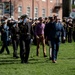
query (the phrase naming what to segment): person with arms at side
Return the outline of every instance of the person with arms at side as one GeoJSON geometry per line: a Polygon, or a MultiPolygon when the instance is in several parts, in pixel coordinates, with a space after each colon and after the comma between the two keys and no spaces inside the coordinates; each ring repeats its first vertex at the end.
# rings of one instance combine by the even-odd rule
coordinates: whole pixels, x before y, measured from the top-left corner
{"type": "Polygon", "coordinates": [[[39,17],[38,21],[39,19],[39,21],[35,28],[35,32],[37,43],[37,50],[36,55],[39,56],[39,54],[40,42],[42,42],[43,49],[43,53],[44,57],[47,57],[46,52],[45,42],[44,33],[45,24],[42,22],[42,17],[39,17]]]}
{"type": "Polygon", "coordinates": [[[53,17],[48,17],[48,22],[45,26],[44,32],[45,38],[48,42],[49,46],[49,59],[52,60],[52,52],[51,41],[49,37],[50,35],[50,29],[51,27],[50,26],[53,22],[53,17]]]}
{"type": "Polygon", "coordinates": [[[60,19],[57,17],[53,20],[53,22],[48,24],[48,29],[49,27],[48,31],[49,29],[48,34],[47,36],[51,42],[52,52],[52,62],[55,63],[57,62],[57,57],[59,49],[61,38],[61,32],[63,36],[64,41],[65,39],[65,31],[63,26],[62,23],[59,22],[60,19]]]}
{"type": "Polygon", "coordinates": [[[28,20],[28,18],[26,14],[24,15],[22,15],[21,18],[21,23],[19,23],[20,33],[20,53],[21,63],[28,63],[28,60],[30,51],[31,37],[31,26],[28,20]]]}

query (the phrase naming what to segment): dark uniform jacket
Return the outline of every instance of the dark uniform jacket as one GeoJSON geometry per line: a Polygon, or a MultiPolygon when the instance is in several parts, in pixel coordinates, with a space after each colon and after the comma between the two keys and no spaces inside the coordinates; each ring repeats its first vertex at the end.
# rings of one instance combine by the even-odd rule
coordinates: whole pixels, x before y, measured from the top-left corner
{"type": "Polygon", "coordinates": [[[19,34],[20,32],[19,27],[15,27],[17,26],[11,28],[12,39],[17,40],[15,39],[19,39],[19,34]]]}
{"type": "Polygon", "coordinates": [[[20,33],[20,38],[25,39],[30,39],[31,37],[31,27],[30,23],[26,22],[24,26],[23,23],[19,23],[20,33]]]}
{"type": "Polygon", "coordinates": [[[1,33],[1,40],[4,41],[9,41],[9,28],[6,24],[6,27],[4,29],[4,25],[1,25],[0,29],[1,33]]]}

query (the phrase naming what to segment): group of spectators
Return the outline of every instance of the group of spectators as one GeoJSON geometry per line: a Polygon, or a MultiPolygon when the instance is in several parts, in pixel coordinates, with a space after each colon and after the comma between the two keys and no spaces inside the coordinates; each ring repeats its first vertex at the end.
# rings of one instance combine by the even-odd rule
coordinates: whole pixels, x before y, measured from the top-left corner
{"type": "Polygon", "coordinates": [[[32,20],[34,19],[29,19],[27,15],[25,15],[27,14],[23,15],[19,18],[17,19],[19,20],[15,20],[11,18],[7,18],[5,15],[1,20],[0,31],[1,35],[2,47],[0,50],[0,54],[2,54],[3,53],[5,48],[6,48],[7,54],[10,54],[10,49],[9,51],[8,47],[10,44],[11,42],[13,49],[13,57],[18,58],[19,58],[18,53],[17,55],[18,46],[20,46],[20,53],[21,63],[28,63],[28,61],[30,50],[30,48],[31,40],[35,46],[36,44],[36,56],[39,56],[40,50],[40,43],[42,43],[43,49],[43,56],[46,57],[47,57],[46,51],[46,47],[45,47],[47,43],[49,46],[49,55],[50,53],[49,59],[52,60],[53,63],[56,63],[57,61],[57,56],[59,49],[60,42],[65,43],[67,40],[70,44],[72,42],[72,38],[75,42],[75,28],[74,23],[75,25],[75,20],[73,20],[70,18],[66,19],[68,18],[63,18],[62,23],[60,19],[60,18],[54,15],[53,17],[44,18],[40,17],[38,19],[32,20]]]}

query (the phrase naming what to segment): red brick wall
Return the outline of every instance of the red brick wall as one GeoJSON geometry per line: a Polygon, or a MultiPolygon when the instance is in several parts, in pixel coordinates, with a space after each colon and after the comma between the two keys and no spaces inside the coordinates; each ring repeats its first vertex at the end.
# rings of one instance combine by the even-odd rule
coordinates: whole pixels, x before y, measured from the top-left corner
{"type": "MultiPolygon", "coordinates": [[[[50,2],[50,0],[46,0],[46,2],[44,2],[41,0],[34,0],[34,8],[37,7],[38,7],[39,12],[38,13],[39,18],[41,15],[42,17],[42,9],[44,8],[46,11],[46,15],[47,17],[50,16],[50,9],[53,9],[55,5],[56,1],[57,0],[53,0],[53,2],[50,2]]],[[[31,19],[32,17],[32,0],[11,0],[14,6],[14,18],[16,18],[17,20],[18,16],[18,6],[21,5],[22,5],[22,13],[25,14],[27,9],[27,6],[31,7],[30,8],[31,13],[30,14],[31,19]]],[[[59,17],[62,18],[62,6],[59,11],[59,17]]],[[[62,3],[62,0],[59,1],[62,3]]],[[[57,13],[52,13],[55,14],[57,13]]],[[[2,0],[4,1],[6,0],[4,0],[2,0]]],[[[10,0],[7,0],[8,1],[10,0]]]]}

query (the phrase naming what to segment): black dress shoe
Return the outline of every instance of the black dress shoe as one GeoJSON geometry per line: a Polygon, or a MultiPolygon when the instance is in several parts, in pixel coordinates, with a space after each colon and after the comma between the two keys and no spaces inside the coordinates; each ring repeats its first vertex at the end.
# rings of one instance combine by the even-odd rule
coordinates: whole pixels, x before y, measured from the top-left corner
{"type": "Polygon", "coordinates": [[[21,60],[21,63],[24,63],[24,60],[21,60]]]}
{"type": "Polygon", "coordinates": [[[24,61],[24,63],[28,64],[28,61],[24,61]]]}
{"type": "Polygon", "coordinates": [[[28,61],[25,61],[21,60],[21,63],[24,64],[28,64],[28,61]]]}
{"type": "Polygon", "coordinates": [[[14,56],[13,57],[18,58],[20,57],[16,55],[12,55],[14,56]]]}
{"type": "Polygon", "coordinates": [[[24,63],[28,63],[28,60],[26,59],[25,58],[24,63]]]}
{"type": "Polygon", "coordinates": [[[49,60],[52,60],[52,57],[50,57],[49,60]]]}
{"type": "Polygon", "coordinates": [[[47,57],[47,55],[44,55],[44,57],[47,57]]]}
{"type": "Polygon", "coordinates": [[[1,55],[3,52],[0,52],[1,55]]]}
{"type": "Polygon", "coordinates": [[[15,58],[19,58],[19,56],[15,56],[15,58]]]}
{"type": "Polygon", "coordinates": [[[7,52],[7,54],[10,54],[10,52],[7,52]]]}

